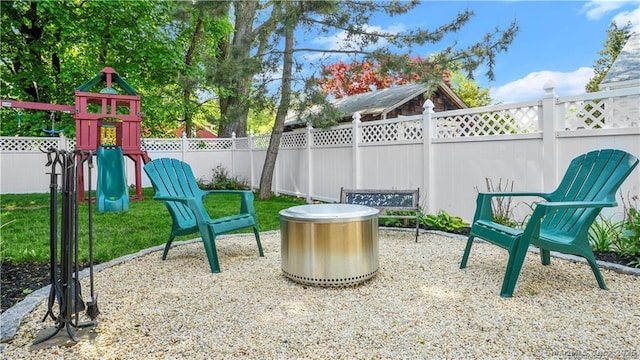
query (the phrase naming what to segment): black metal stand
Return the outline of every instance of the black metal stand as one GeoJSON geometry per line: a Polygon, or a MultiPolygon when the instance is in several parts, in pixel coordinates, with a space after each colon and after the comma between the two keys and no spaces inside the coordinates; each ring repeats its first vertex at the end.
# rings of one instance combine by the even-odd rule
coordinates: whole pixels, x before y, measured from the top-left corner
{"type": "Polygon", "coordinates": [[[49,340],[58,334],[63,328],[74,342],[78,342],[73,329],[85,328],[96,325],[94,320],[98,313],[93,288],[93,248],[91,207],[89,205],[89,227],[90,269],[92,300],[94,309],[89,314],[92,321],[80,323],[78,314],[87,307],[82,298],[81,288],[78,276],[79,272],[78,249],[78,224],[79,220],[77,182],[79,170],[87,160],[90,174],[93,166],[93,151],[78,151],[72,152],[50,148],[46,152],[48,159],[46,166],[51,166],[50,201],[50,250],[51,254],[50,265],[51,288],[48,301],[48,308],[42,322],[49,318],[55,321],[54,331],[42,337],[35,340],[34,345],[49,340]],[[61,200],[60,237],[58,233],[58,175],[62,176],[61,200]],[[57,314],[53,311],[57,301],[57,314]]]}

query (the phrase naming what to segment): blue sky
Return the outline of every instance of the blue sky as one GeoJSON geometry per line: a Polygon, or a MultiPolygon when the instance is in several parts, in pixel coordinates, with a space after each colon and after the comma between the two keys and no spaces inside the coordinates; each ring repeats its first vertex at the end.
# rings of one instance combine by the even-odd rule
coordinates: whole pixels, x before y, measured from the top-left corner
{"type": "MultiPolygon", "coordinates": [[[[474,11],[475,15],[466,27],[459,32],[451,35],[435,46],[424,47],[412,49],[412,55],[426,57],[432,52],[456,42],[461,46],[477,42],[483,35],[496,27],[505,28],[515,19],[521,29],[507,52],[497,55],[495,70],[495,80],[491,81],[484,75],[486,68],[480,68],[475,74],[476,82],[483,87],[490,88],[494,102],[507,103],[540,99],[544,92],[541,87],[550,79],[557,84],[556,94],[563,96],[585,93],[584,86],[593,75],[593,64],[601,56],[597,53],[603,49],[610,23],[615,20],[620,28],[630,20],[634,27],[632,31],[640,32],[640,2],[636,1],[424,1],[418,7],[403,16],[391,18],[379,16],[368,25],[388,30],[408,30],[418,28],[433,29],[452,20],[458,12],[468,9],[474,11]]],[[[316,45],[337,46],[340,42],[339,33],[331,37],[319,37],[313,40],[316,45]]]]}

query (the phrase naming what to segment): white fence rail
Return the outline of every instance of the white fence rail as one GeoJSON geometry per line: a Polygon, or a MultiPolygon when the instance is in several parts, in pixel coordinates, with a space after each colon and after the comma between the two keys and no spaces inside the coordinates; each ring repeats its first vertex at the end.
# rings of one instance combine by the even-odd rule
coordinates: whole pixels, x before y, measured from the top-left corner
{"type": "MultiPolygon", "coordinates": [[[[273,192],[304,197],[308,200],[338,201],[340,188],[412,189],[420,188],[422,206],[426,212],[434,213],[441,209],[470,221],[473,215],[477,190],[486,191],[486,178],[494,182],[511,180],[516,191],[550,191],[554,189],[571,159],[580,154],[594,149],[615,148],[640,156],[640,89],[627,89],[560,98],[554,95],[553,89],[547,89],[547,95],[539,101],[434,113],[428,101],[423,114],[381,121],[361,123],[357,113],[352,124],[325,129],[306,128],[283,134],[272,187],[273,192]]],[[[142,139],[143,147],[151,158],[168,157],[181,159],[191,164],[197,177],[209,179],[213,169],[221,165],[232,176],[244,179],[254,188],[258,187],[269,139],[269,135],[227,139],[142,139]]],[[[48,192],[48,178],[45,167],[46,157],[38,149],[53,146],[71,150],[75,144],[74,139],[2,137],[0,141],[0,193],[48,192]]],[[[625,200],[634,195],[640,195],[640,169],[636,169],[619,193],[625,200]]],[[[534,199],[525,199],[525,203],[518,203],[514,216],[521,219],[534,199]]],[[[133,163],[127,160],[125,171],[129,184],[135,184],[133,163]]],[[[618,215],[623,211],[620,206],[606,214],[618,215]]],[[[144,186],[151,186],[144,175],[144,186]]]]}

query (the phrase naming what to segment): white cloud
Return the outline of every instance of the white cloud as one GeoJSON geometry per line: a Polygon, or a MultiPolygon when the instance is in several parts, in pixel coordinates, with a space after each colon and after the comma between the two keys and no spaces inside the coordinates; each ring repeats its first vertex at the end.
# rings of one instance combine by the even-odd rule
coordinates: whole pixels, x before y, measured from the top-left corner
{"type": "Polygon", "coordinates": [[[631,32],[636,32],[640,33],[640,7],[638,7],[631,11],[619,13],[613,19],[616,23],[618,27],[623,27],[629,22],[633,23],[632,24],[631,32]]]}
{"type": "Polygon", "coordinates": [[[597,20],[601,18],[606,14],[612,11],[614,11],[625,5],[625,1],[596,0],[585,3],[582,8],[582,12],[584,12],[589,20],[597,20]]]}
{"type": "MultiPolygon", "coordinates": [[[[319,36],[314,38],[310,43],[319,45],[328,50],[338,50],[353,49],[352,43],[356,44],[360,42],[358,37],[353,37],[352,41],[348,39],[348,33],[345,31],[341,31],[329,36],[319,36]]],[[[387,28],[383,28],[379,26],[364,25],[363,30],[369,33],[376,33],[397,34],[406,31],[406,27],[401,24],[397,25],[391,25],[387,28]]],[[[383,46],[387,44],[386,40],[382,39],[375,44],[370,48],[383,46]]]]}
{"type": "Polygon", "coordinates": [[[547,81],[552,80],[556,83],[556,94],[559,96],[565,96],[585,93],[585,86],[594,73],[592,68],[582,67],[575,71],[567,73],[550,71],[544,71],[534,72],[529,74],[523,78],[495,88],[491,88],[490,95],[495,103],[509,103],[525,101],[538,100],[542,98],[545,93],[543,89],[544,85],[547,81]]]}

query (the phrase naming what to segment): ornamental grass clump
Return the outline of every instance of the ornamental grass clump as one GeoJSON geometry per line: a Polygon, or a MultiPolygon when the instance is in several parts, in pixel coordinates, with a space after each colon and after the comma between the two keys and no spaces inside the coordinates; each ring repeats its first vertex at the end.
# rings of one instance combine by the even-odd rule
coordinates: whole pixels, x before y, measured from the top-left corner
{"type": "Polygon", "coordinates": [[[591,247],[594,252],[613,252],[622,258],[628,261],[627,266],[640,267],[640,212],[637,205],[638,200],[638,196],[634,195],[626,200],[622,198],[624,216],[622,220],[616,221],[611,217],[607,218],[601,215],[592,225],[588,234],[591,247]]]}
{"type": "Polygon", "coordinates": [[[630,266],[640,267],[640,212],[637,207],[638,198],[637,194],[629,199],[628,203],[623,200],[623,204],[625,215],[622,225],[622,230],[617,242],[615,245],[616,251],[621,255],[631,259],[630,266]]]}

